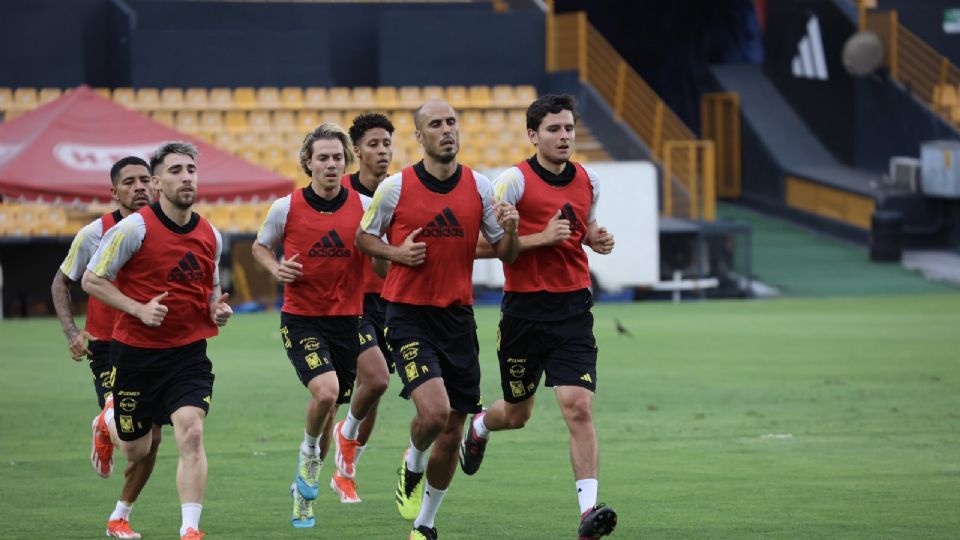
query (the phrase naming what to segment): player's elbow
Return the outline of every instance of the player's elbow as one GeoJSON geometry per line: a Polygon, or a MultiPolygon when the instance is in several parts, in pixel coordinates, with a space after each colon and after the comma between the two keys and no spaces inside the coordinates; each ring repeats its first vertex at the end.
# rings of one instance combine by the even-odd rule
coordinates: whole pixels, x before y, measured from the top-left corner
{"type": "Polygon", "coordinates": [[[94,295],[99,277],[92,273],[92,272],[88,270],[84,272],[84,273],[81,279],[81,287],[86,294],[90,295],[94,295]]]}

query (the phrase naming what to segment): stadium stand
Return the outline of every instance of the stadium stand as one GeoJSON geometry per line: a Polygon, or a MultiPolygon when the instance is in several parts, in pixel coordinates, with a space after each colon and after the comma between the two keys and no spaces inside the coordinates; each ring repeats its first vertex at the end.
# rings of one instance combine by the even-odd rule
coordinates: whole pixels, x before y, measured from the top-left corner
{"type": "MultiPolygon", "coordinates": [[[[297,162],[303,134],[326,120],[347,126],[355,115],[365,111],[383,111],[391,117],[397,130],[394,136],[394,172],[418,159],[419,151],[414,135],[413,110],[425,100],[432,98],[447,99],[461,111],[461,136],[464,162],[481,169],[503,167],[530,156],[531,150],[524,127],[526,106],[536,97],[536,89],[529,85],[458,86],[322,88],[278,87],[196,88],[131,88],[101,89],[99,93],[119,104],[147,115],[156,121],[208,142],[280,174],[300,180],[303,174],[297,162]]],[[[16,236],[45,235],[71,235],[102,209],[92,207],[71,221],[47,205],[32,205],[31,220],[23,221],[21,206],[15,204],[8,221],[14,226],[4,226],[0,234],[16,236]]],[[[24,112],[39,106],[45,96],[59,96],[63,91],[55,88],[0,88],[0,110],[24,112]]],[[[210,220],[228,232],[251,233],[259,226],[259,220],[249,218],[265,212],[266,202],[247,211],[211,206],[210,220]]],[[[609,156],[587,127],[581,125],[578,130],[578,159],[584,162],[609,160],[609,156]]]]}

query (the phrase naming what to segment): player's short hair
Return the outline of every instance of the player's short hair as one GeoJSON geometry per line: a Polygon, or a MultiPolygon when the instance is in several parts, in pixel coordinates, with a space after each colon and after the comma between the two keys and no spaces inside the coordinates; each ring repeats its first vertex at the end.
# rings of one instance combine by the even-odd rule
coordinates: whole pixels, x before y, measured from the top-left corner
{"type": "Polygon", "coordinates": [[[546,94],[537,98],[528,108],[526,114],[526,124],[528,129],[538,130],[543,120],[547,114],[552,113],[556,114],[564,110],[572,111],[575,123],[579,119],[579,115],[576,109],[577,103],[575,98],[568,94],[546,94]]]}
{"type": "Polygon", "coordinates": [[[349,136],[354,143],[358,144],[367,131],[376,128],[381,128],[387,131],[391,135],[396,131],[390,120],[384,115],[380,113],[362,113],[354,118],[353,122],[349,130],[349,136]]]}
{"type": "Polygon", "coordinates": [[[152,175],[155,175],[157,167],[164,161],[165,157],[171,154],[180,154],[189,156],[196,161],[199,154],[197,147],[191,143],[183,141],[173,141],[165,143],[155,150],[150,159],[149,168],[152,175]]]}
{"type": "Polygon", "coordinates": [[[142,158],[135,156],[127,156],[114,163],[110,171],[111,184],[115,187],[119,181],[121,170],[128,165],[140,165],[146,168],[149,172],[151,169],[148,163],[142,158]]]}
{"type": "Polygon", "coordinates": [[[343,144],[345,163],[345,168],[349,169],[355,161],[355,156],[353,150],[353,144],[349,135],[342,127],[335,123],[328,122],[322,124],[306,135],[303,142],[300,152],[300,164],[303,170],[308,177],[312,177],[312,174],[307,165],[313,154],[313,145],[317,140],[326,139],[337,139],[343,144]]]}

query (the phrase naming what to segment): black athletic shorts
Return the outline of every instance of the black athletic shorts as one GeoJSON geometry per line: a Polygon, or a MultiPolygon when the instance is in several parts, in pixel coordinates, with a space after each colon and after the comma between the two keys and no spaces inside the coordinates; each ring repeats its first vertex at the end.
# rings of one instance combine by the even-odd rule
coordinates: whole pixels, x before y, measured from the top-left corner
{"type": "Polygon", "coordinates": [[[346,316],[316,317],[295,315],[281,312],[281,339],[289,360],[295,369],[302,384],[306,387],[313,378],[324,373],[332,371],[337,375],[339,386],[338,404],[348,403],[352,394],[356,373],[356,362],[359,351],[360,341],[358,333],[359,327],[359,318],[355,316],[346,316]]]}
{"type": "Polygon", "coordinates": [[[596,381],[597,346],[593,331],[593,314],[588,311],[561,321],[537,321],[502,315],[498,330],[498,355],[503,395],[506,401],[512,403],[521,402],[535,395],[542,373],[546,372],[546,386],[579,386],[595,392],[596,381]]]}
{"type": "Polygon", "coordinates": [[[113,368],[114,417],[119,438],[126,441],[135,440],[150,432],[154,424],[170,423],[171,416],[178,409],[185,406],[195,406],[208,412],[212,396],[214,377],[210,360],[206,355],[206,340],[201,340],[179,347],[163,349],[152,349],[132,347],[114,340],[111,344],[110,357],[113,368]]]}
{"type": "Polygon", "coordinates": [[[93,375],[93,381],[99,404],[99,408],[102,409],[105,403],[106,398],[112,393],[112,367],[110,359],[110,352],[111,342],[108,340],[89,340],[87,349],[91,352],[88,356],[88,363],[93,375]]]}
{"type": "Polygon", "coordinates": [[[385,312],[385,303],[377,293],[366,293],[364,299],[363,314],[361,318],[359,331],[360,337],[360,354],[375,346],[379,347],[390,372],[394,373],[395,367],[385,341],[384,336],[385,312]]]}
{"type": "Polygon", "coordinates": [[[448,340],[438,340],[420,336],[410,335],[395,339],[388,330],[388,342],[397,371],[403,383],[400,395],[407,400],[416,388],[432,378],[442,378],[452,410],[469,414],[481,412],[479,348],[476,332],[472,331],[448,340]]]}

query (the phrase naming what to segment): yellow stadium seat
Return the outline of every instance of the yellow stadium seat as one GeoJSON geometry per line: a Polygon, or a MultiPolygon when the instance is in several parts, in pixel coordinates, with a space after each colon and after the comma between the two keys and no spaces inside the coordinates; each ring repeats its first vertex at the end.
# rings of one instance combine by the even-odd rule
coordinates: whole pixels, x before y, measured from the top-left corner
{"type": "Polygon", "coordinates": [[[284,87],[281,91],[281,105],[283,109],[290,110],[297,110],[304,107],[304,98],[303,89],[299,87],[284,87]]]}
{"type": "Polygon", "coordinates": [[[14,108],[25,111],[35,109],[38,105],[38,94],[36,88],[30,87],[21,87],[15,89],[13,96],[14,108]]]}
{"type": "Polygon", "coordinates": [[[304,110],[297,113],[296,122],[296,129],[301,132],[305,133],[315,128],[320,122],[319,112],[312,110],[304,110]]]}
{"type": "Polygon", "coordinates": [[[232,91],[228,88],[219,87],[213,88],[209,91],[208,106],[209,108],[219,110],[229,110],[234,107],[232,91]]]}
{"type": "Polygon", "coordinates": [[[21,110],[17,109],[12,109],[5,111],[3,121],[8,122],[18,117],[23,115],[26,111],[21,110]]]}
{"type": "Polygon", "coordinates": [[[103,87],[94,88],[94,92],[102,97],[109,100],[112,99],[112,89],[103,87]]]}
{"type": "Polygon", "coordinates": [[[482,108],[487,108],[491,106],[491,90],[489,86],[481,85],[473,85],[468,90],[468,99],[471,107],[482,108]]]}
{"type": "Polygon", "coordinates": [[[502,130],[506,127],[507,121],[505,112],[500,109],[489,109],[483,113],[484,117],[483,122],[485,130],[489,132],[498,132],[502,130]]]}
{"type": "Polygon", "coordinates": [[[252,110],[257,108],[256,90],[252,87],[236,87],[233,92],[233,106],[235,109],[246,110],[252,110]]]}
{"type": "Polygon", "coordinates": [[[197,116],[197,113],[193,111],[182,110],[176,113],[176,121],[175,125],[177,130],[189,134],[194,134],[200,131],[200,122],[197,116]]]}
{"type": "Polygon", "coordinates": [[[260,142],[260,135],[251,131],[244,131],[244,132],[235,134],[234,136],[238,148],[249,147],[258,147],[260,142]]]}
{"type": "Polygon", "coordinates": [[[258,163],[260,159],[260,154],[259,149],[255,146],[242,146],[235,150],[235,154],[245,160],[252,163],[258,163]]]}
{"type": "Polygon", "coordinates": [[[160,109],[168,111],[177,111],[184,108],[184,94],[182,88],[165,88],[161,90],[160,97],[160,109]]]}
{"type": "Polygon", "coordinates": [[[376,88],[375,95],[377,106],[380,110],[394,109],[399,105],[399,98],[397,88],[392,86],[382,86],[376,88]]]}
{"type": "Polygon", "coordinates": [[[535,87],[528,85],[523,85],[515,87],[515,94],[516,98],[515,105],[517,107],[521,107],[525,109],[538,97],[535,87]]]}
{"type": "Polygon", "coordinates": [[[206,217],[218,230],[226,232],[237,232],[233,230],[234,213],[234,209],[233,205],[223,204],[215,204],[208,207],[206,217]]]}
{"type": "Polygon", "coordinates": [[[114,102],[124,107],[132,109],[135,108],[136,102],[135,92],[132,88],[126,87],[121,87],[113,89],[112,98],[114,102]]]}
{"type": "Polygon", "coordinates": [[[135,105],[138,110],[145,111],[159,110],[160,106],[159,90],[156,88],[139,88],[136,93],[136,101],[135,105]]]}
{"type": "Polygon", "coordinates": [[[304,94],[304,107],[308,109],[325,109],[328,105],[328,91],[326,88],[316,87],[308,87],[304,94]]]}
{"type": "Polygon", "coordinates": [[[413,115],[411,111],[407,110],[399,110],[397,111],[391,111],[389,116],[397,132],[412,132],[414,129],[413,115]]]}
{"type": "Polygon", "coordinates": [[[200,113],[200,127],[199,131],[203,132],[214,133],[219,132],[223,130],[223,117],[221,112],[213,110],[205,110],[200,113]]]}
{"type": "Polygon", "coordinates": [[[421,101],[414,107],[419,107],[422,103],[432,99],[444,100],[448,98],[443,87],[439,86],[427,86],[422,88],[421,93],[421,101]]]}
{"type": "Polygon", "coordinates": [[[462,86],[448,86],[446,90],[446,97],[449,104],[455,109],[459,109],[469,107],[470,103],[466,87],[462,86]]]}
{"type": "Polygon", "coordinates": [[[206,88],[191,87],[187,89],[184,96],[184,101],[183,108],[191,110],[202,111],[207,109],[209,105],[208,92],[206,88]]]}
{"type": "Polygon", "coordinates": [[[51,102],[61,97],[64,94],[60,88],[55,88],[47,87],[41,89],[39,93],[38,100],[38,104],[42,106],[43,105],[51,102]]]}
{"type": "Polygon", "coordinates": [[[294,180],[298,182],[304,178],[305,174],[299,163],[291,161],[287,161],[277,165],[273,170],[277,173],[283,176],[294,180]]]}
{"type": "Polygon", "coordinates": [[[330,89],[328,95],[328,107],[331,108],[341,110],[351,108],[353,102],[350,89],[345,87],[335,87],[330,89]]]}
{"type": "Polygon", "coordinates": [[[481,111],[473,110],[468,110],[460,113],[460,121],[461,129],[464,129],[468,131],[481,131],[483,124],[483,114],[481,111]]]}
{"type": "Polygon", "coordinates": [[[281,110],[273,113],[273,123],[272,121],[273,130],[279,132],[283,133],[296,130],[296,121],[293,111],[281,110]]]}
{"type": "Polygon", "coordinates": [[[239,133],[248,131],[247,115],[245,111],[239,110],[232,110],[226,112],[224,116],[224,130],[231,133],[239,133]]]}
{"type": "Polygon", "coordinates": [[[412,86],[405,86],[400,88],[399,93],[399,102],[398,106],[407,109],[414,109],[420,106],[423,102],[420,88],[412,86]]]}
{"type": "Polygon", "coordinates": [[[375,109],[377,105],[373,88],[364,86],[353,88],[351,97],[350,108],[368,110],[375,109]]]}
{"type": "Polygon", "coordinates": [[[212,140],[212,144],[222,149],[232,152],[236,150],[238,146],[233,135],[225,132],[218,132],[213,134],[212,140]]]}
{"type": "Polygon", "coordinates": [[[300,146],[301,146],[304,139],[305,133],[301,133],[300,131],[292,131],[287,133],[283,137],[283,146],[292,150],[299,150],[300,146]]]}
{"type": "Polygon", "coordinates": [[[14,108],[13,91],[11,88],[5,87],[0,87],[0,111],[6,111],[14,108]]]}
{"type": "Polygon", "coordinates": [[[287,154],[282,146],[276,145],[265,145],[261,150],[260,155],[262,164],[271,169],[288,159],[287,154]]]}
{"type": "Polygon", "coordinates": [[[174,127],[176,123],[173,112],[169,111],[162,110],[160,111],[155,111],[151,113],[151,118],[156,121],[169,127],[174,127]]]}
{"type": "Polygon", "coordinates": [[[282,108],[280,92],[277,87],[262,87],[257,90],[256,96],[258,108],[262,109],[271,110],[282,108]]]}
{"type": "Polygon", "coordinates": [[[283,132],[273,130],[271,131],[259,134],[258,141],[259,145],[263,147],[272,146],[278,146],[282,147],[285,146],[285,138],[283,132]]]}
{"type": "Polygon", "coordinates": [[[272,125],[270,113],[267,111],[259,110],[250,112],[247,120],[248,128],[251,132],[260,133],[267,132],[272,130],[272,125]]]}
{"type": "Polygon", "coordinates": [[[515,106],[517,100],[513,87],[509,85],[497,85],[492,88],[491,102],[491,106],[503,108],[511,108],[515,106]]]}

